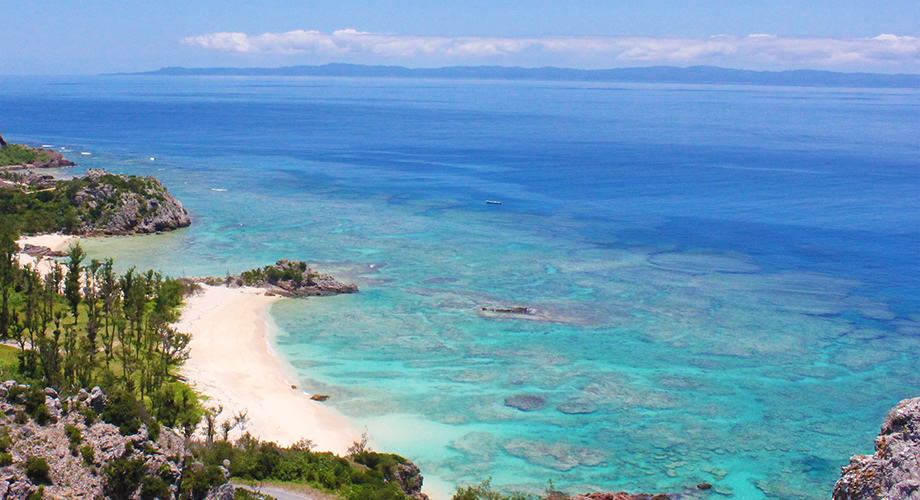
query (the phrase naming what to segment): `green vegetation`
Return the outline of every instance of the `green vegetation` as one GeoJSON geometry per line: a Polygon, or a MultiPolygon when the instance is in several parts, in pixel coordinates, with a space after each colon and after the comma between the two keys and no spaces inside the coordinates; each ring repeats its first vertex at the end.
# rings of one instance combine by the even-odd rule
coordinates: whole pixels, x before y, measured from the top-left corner
{"type": "Polygon", "coordinates": [[[146,213],[149,200],[164,201],[166,191],[156,179],[149,177],[124,176],[106,173],[102,174],[97,173],[82,178],[59,182],[54,188],[32,192],[16,189],[0,189],[0,215],[5,215],[22,231],[29,234],[34,233],[60,231],[71,234],[85,222],[92,226],[104,221],[115,214],[130,199],[137,199],[141,216],[146,213]]]}
{"type": "Polygon", "coordinates": [[[50,471],[50,467],[44,458],[32,457],[28,457],[26,461],[25,474],[34,484],[50,484],[50,479],[49,475],[50,471]]]}
{"type": "MultiPolygon", "coordinates": [[[[291,281],[299,285],[303,283],[308,267],[305,262],[295,261],[287,261],[282,264],[278,264],[243,272],[237,282],[238,285],[252,286],[261,282],[276,285],[282,281],[291,281]]],[[[319,276],[315,274],[306,274],[306,286],[313,286],[313,280],[319,276]]]]}
{"type": "Polygon", "coordinates": [[[366,450],[345,458],[326,452],[311,452],[309,442],[283,449],[272,442],[261,442],[252,438],[248,434],[235,443],[217,441],[209,445],[203,443],[193,447],[194,456],[207,467],[215,467],[228,459],[230,463],[229,471],[232,476],[241,480],[285,482],[309,486],[319,491],[334,494],[349,500],[403,500],[408,498],[395,479],[398,464],[407,463],[406,459],[397,455],[378,453],[366,450]]]}
{"type": "MultiPolygon", "coordinates": [[[[116,425],[126,434],[135,433],[143,421],[158,429],[151,419],[192,432],[202,414],[197,395],[174,376],[178,368],[187,358],[189,336],[176,331],[170,324],[176,321],[184,290],[183,285],[151,271],[140,273],[133,268],[120,276],[115,274],[112,260],[85,262],[85,254],[78,244],[71,247],[65,266],[56,264],[44,278],[31,268],[20,268],[15,258],[17,233],[13,222],[0,215],[0,338],[14,341],[19,346],[15,370],[9,366],[9,351],[0,351],[0,367],[32,385],[28,391],[14,386],[9,397],[23,399],[25,411],[42,425],[50,418],[41,387],[54,387],[63,395],[73,394],[81,388],[101,385],[110,398],[101,418],[116,425]]],[[[89,409],[85,417],[89,423],[96,418],[89,409]]]]}
{"type": "Polygon", "coordinates": [[[94,449],[90,446],[87,445],[80,448],[80,454],[82,455],[83,461],[85,465],[92,465],[94,461],[94,449]]]}
{"type": "Polygon", "coordinates": [[[252,491],[247,489],[242,488],[238,488],[234,490],[234,500],[276,500],[275,497],[268,495],[252,491]]]}
{"type": "Polygon", "coordinates": [[[0,167],[15,165],[30,164],[39,158],[39,154],[31,148],[16,144],[8,144],[8,145],[0,149],[0,167]]]}

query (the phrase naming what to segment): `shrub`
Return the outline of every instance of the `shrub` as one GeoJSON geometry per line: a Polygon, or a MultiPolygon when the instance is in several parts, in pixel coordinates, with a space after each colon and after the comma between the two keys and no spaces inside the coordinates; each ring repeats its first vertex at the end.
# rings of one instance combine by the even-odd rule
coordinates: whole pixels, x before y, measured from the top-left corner
{"type": "Polygon", "coordinates": [[[171,494],[169,487],[165,481],[161,478],[156,476],[144,476],[141,481],[141,490],[140,492],[142,500],[152,500],[156,498],[161,499],[166,499],[170,498],[171,494]]]}
{"type": "Polygon", "coordinates": [[[42,407],[46,409],[45,402],[46,397],[43,389],[39,388],[37,385],[33,385],[24,392],[24,403],[25,409],[29,414],[34,416],[36,411],[42,407]]]}
{"type": "Polygon", "coordinates": [[[24,395],[28,388],[17,385],[15,385],[9,389],[7,397],[8,401],[13,402],[18,402],[19,396],[24,395]]]}
{"type": "Polygon", "coordinates": [[[143,474],[144,461],[139,459],[130,460],[123,458],[117,458],[109,463],[103,470],[105,480],[103,490],[105,495],[112,498],[128,498],[135,492],[143,474]]]}
{"type": "Polygon", "coordinates": [[[50,484],[50,468],[45,459],[33,456],[27,458],[25,470],[26,475],[34,484],[50,484]]]}
{"type": "Polygon", "coordinates": [[[98,417],[96,413],[92,408],[86,407],[79,412],[84,417],[84,421],[85,425],[89,426],[93,425],[98,417]]]}
{"type": "Polygon", "coordinates": [[[108,401],[103,411],[101,416],[104,421],[110,423],[119,427],[119,430],[122,435],[129,435],[137,433],[141,425],[140,414],[137,401],[131,393],[121,388],[112,391],[109,395],[108,401]]]}
{"type": "Polygon", "coordinates": [[[149,439],[153,442],[157,442],[161,431],[161,427],[159,423],[155,420],[151,420],[147,425],[148,435],[149,439]]]}
{"type": "Polygon", "coordinates": [[[519,493],[514,493],[507,495],[492,491],[490,485],[491,478],[485,480],[480,484],[476,486],[472,486],[465,488],[458,488],[451,500],[525,500],[529,497],[519,493]]]}
{"type": "Polygon", "coordinates": [[[49,410],[46,405],[42,404],[36,407],[32,414],[33,418],[35,419],[38,424],[43,426],[47,424],[51,419],[51,415],[49,410]]]}
{"type": "Polygon", "coordinates": [[[193,500],[201,500],[205,498],[208,491],[213,487],[223,484],[227,481],[217,465],[204,466],[199,463],[194,464],[187,464],[183,469],[183,474],[180,482],[179,493],[180,498],[187,498],[193,500]]]}
{"type": "Polygon", "coordinates": [[[12,454],[4,452],[0,454],[0,467],[10,466],[13,462],[12,454]]]}
{"type": "Polygon", "coordinates": [[[233,496],[234,500],[276,500],[275,497],[260,493],[256,492],[243,488],[235,488],[233,496]]]}
{"type": "Polygon", "coordinates": [[[75,446],[79,446],[82,442],[82,438],[81,431],[76,427],[70,424],[66,424],[64,428],[65,434],[66,434],[71,445],[75,446]]]}
{"type": "Polygon", "coordinates": [[[6,452],[13,443],[13,440],[10,434],[10,430],[8,426],[2,426],[0,429],[0,452],[6,452]]]}
{"type": "Polygon", "coordinates": [[[86,445],[82,447],[81,446],[80,451],[85,465],[92,465],[94,461],[94,450],[90,445],[86,445]]]}
{"type": "Polygon", "coordinates": [[[39,486],[39,488],[35,491],[28,495],[27,500],[42,500],[44,496],[44,486],[39,486]]]}

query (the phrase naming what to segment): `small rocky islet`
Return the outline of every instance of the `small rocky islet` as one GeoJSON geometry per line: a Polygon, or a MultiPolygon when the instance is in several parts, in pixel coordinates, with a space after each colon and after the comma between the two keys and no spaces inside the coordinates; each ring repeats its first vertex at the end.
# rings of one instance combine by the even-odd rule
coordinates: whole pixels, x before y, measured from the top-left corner
{"type": "Polygon", "coordinates": [[[274,264],[236,274],[221,277],[211,276],[187,279],[192,283],[200,283],[215,286],[227,286],[232,288],[247,287],[262,288],[266,290],[266,295],[274,295],[291,298],[315,297],[357,293],[358,289],[357,285],[343,283],[332,276],[318,271],[309,266],[306,262],[286,259],[280,259],[274,264]]]}

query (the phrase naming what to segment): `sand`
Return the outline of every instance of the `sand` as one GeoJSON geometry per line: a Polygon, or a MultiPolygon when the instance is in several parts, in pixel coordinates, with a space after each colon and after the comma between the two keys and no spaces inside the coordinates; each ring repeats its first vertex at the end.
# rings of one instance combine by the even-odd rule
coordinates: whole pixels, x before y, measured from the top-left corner
{"type": "MultiPolygon", "coordinates": [[[[218,423],[231,418],[244,409],[250,419],[245,429],[260,440],[273,441],[282,446],[288,446],[302,439],[312,440],[318,451],[330,451],[342,455],[360,436],[352,422],[335,410],[312,400],[299,388],[292,388],[293,369],[277,358],[270,347],[274,328],[269,322],[268,311],[271,305],[281,298],[265,296],[263,290],[255,288],[228,288],[203,285],[204,292],[187,299],[177,329],[182,332],[191,334],[190,357],[180,372],[198,392],[209,398],[205,406],[213,407],[222,406],[224,411],[218,415],[218,423]]],[[[234,429],[230,437],[241,435],[241,429],[234,429]]]]}
{"type": "MultiPolygon", "coordinates": [[[[58,233],[50,233],[38,235],[21,237],[17,242],[21,248],[26,244],[49,247],[52,251],[67,251],[71,243],[79,239],[75,236],[58,233]]],[[[18,256],[20,266],[24,266],[29,265],[36,269],[43,276],[49,272],[51,268],[53,259],[47,257],[39,259],[20,252],[18,256]]]]}

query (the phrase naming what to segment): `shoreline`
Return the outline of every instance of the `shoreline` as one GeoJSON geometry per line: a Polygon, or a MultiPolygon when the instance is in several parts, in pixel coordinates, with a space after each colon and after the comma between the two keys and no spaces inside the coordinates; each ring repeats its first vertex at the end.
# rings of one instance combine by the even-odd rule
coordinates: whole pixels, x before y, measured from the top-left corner
{"type": "MultiPolygon", "coordinates": [[[[47,247],[52,251],[57,251],[66,252],[73,241],[78,241],[79,236],[68,235],[61,233],[46,233],[36,235],[22,236],[17,240],[17,244],[22,248],[27,244],[47,247]]],[[[20,250],[17,255],[20,267],[24,267],[29,264],[43,276],[50,272],[52,266],[51,262],[52,258],[38,257],[38,258],[31,256],[20,250]]]]}
{"type": "MultiPolygon", "coordinates": [[[[202,292],[187,298],[176,327],[178,331],[192,335],[189,358],[179,372],[198,393],[208,398],[205,406],[214,407],[219,405],[224,409],[217,417],[218,424],[245,410],[249,418],[245,430],[260,440],[272,441],[281,446],[289,446],[303,439],[311,439],[317,451],[329,451],[343,456],[355,441],[360,441],[360,434],[349,419],[337,411],[312,400],[302,389],[292,387],[293,370],[275,355],[271,344],[276,330],[267,311],[282,297],[264,295],[264,290],[250,287],[232,288],[202,285],[202,292]]],[[[242,435],[243,429],[236,427],[231,432],[231,437],[242,435]]]]}

